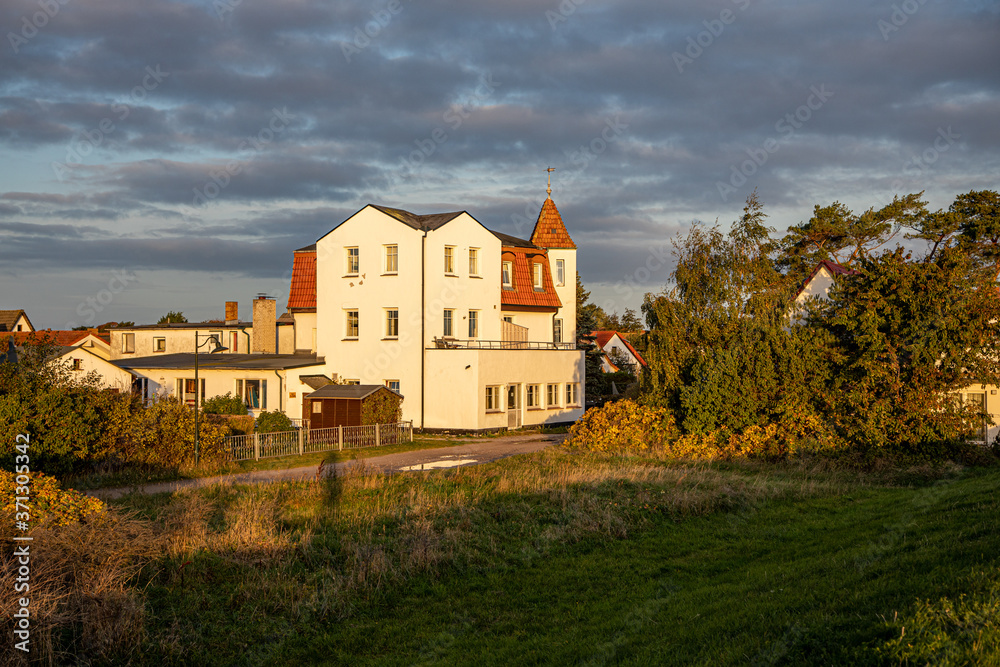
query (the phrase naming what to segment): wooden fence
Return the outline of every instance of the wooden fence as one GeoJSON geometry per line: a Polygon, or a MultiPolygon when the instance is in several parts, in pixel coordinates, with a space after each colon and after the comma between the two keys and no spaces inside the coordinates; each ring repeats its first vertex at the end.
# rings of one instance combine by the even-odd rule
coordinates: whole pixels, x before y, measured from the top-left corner
{"type": "Polygon", "coordinates": [[[226,445],[236,461],[305,454],[326,451],[372,447],[413,442],[413,427],[411,422],[354,426],[347,426],[319,429],[300,428],[294,431],[231,436],[226,438],[226,445]]]}

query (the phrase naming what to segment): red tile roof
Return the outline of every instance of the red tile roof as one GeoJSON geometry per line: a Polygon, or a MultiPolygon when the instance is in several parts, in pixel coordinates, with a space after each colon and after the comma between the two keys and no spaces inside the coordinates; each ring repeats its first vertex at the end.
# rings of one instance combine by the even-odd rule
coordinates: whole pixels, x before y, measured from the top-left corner
{"type": "Polygon", "coordinates": [[[100,334],[93,330],[79,330],[75,331],[59,330],[39,330],[32,332],[0,332],[0,341],[12,336],[15,344],[20,345],[26,342],[37,343],[45,342],[60,346],[74,346],[89,335],[93,335],[106,343],[110,343],[110,334],[105,333],[100,334]]]}
{"type": "Polygon", "coordinates": [[[616,334],[631,353],[639,362],[643,366],[648,366],[643,358],[634,348],[629,342],[624,335],[614,330],[591,331],[591,335],[595,337],[597,344],[602,350],[616,334]]]}
{"type": "Polygon", "coordinates": [[[551,198],[547,198],[543,204],[530,239],[537,246],[545,248],[566,248],[575,249],[576,245],[570,237],[559,212],[551,198]]]}
{"type": "Polygon", "coordinates": [[[287,307],[289,311],[316,311],[316,252],[314,247],[312,250],[299,250],[294,253],[293,272],[290,289],[290,294],[287,307]]]}
{"type": "Polygon", "coordinates": [[[563,305],[555,292],[550,272],[547,254],[544,249],[536,248],[503,246],[501,251],[503,262],[509,261],[513,263],[513,289],[501,288],[501,306],[536,307],[557,309],[563,305]],[[543,290],[535,290],[533,283],[533,270],[531,265],[536,262],[542,264],[543,290]]]}

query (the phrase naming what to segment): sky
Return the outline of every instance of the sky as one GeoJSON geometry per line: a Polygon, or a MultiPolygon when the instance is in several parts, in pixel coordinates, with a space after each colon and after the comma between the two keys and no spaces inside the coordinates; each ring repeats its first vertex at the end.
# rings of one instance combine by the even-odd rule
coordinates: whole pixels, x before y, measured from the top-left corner
{"type": "Polygon", "coordinates": [[[527,238],[546,194],[546,168],[553,166],[552,195],[578,248],[578,269],[595,302],[610,312],[639,307],[644,293],[662,291],[672,270],[671,240],[698,222],[727,226],[740,215],[745,197],[756,188],[776,235],[810,218],[814,206],[840,201],[857,212],[886,204],[895,195],[922,191],[932,210],[946,208],[960,192],[1000,188],[1000,2],[979,0],[874,0],[863,2],[596,0],[375,0],[364,2],[290,0],[1,0],[0,10],[0,309],[24,308],[37,328],[63,328],[126,320],[149,324],[169,310],[182,311],[191,321],[224,317],[224,301],[238,300],[245,318],[257,293],[276,296],[280,313],[287,301],[293,250],[313,242],[369,202],[424,213],[465,210],[491,229],[527,238]]]}

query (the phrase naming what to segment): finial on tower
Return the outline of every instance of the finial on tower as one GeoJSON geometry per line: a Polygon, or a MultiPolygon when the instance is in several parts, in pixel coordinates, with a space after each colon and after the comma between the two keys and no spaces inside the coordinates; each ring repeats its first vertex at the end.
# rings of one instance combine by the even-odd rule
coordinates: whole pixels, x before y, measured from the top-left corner
{"type": "Polygon", "coordinates": [[[550,197],[552,191],[551,188],[551,172],[555,171],[555,168],[549,167],[545,170],[548,172],[548,176],[547,193],[550,197]]]}

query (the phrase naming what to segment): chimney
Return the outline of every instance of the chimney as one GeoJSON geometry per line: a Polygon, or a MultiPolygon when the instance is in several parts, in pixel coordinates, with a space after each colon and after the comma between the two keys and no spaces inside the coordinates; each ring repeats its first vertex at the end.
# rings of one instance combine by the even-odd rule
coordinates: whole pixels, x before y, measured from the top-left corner
{"type": "Polygon", "coordinates": [[[238,324],[239,320],[238,307],[238,302],[234,301],[227,301],[225,305],[225,321],[227,325],[231,325],[238,324]]]}
{"type": "Polygon", "coordinates": [[[253,331],[251,348],[250,353],[276,354],[276,303],[274,299],[263,294],[259,294],[253,302],[253,331]]]}

